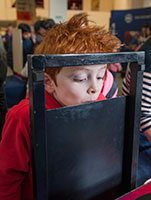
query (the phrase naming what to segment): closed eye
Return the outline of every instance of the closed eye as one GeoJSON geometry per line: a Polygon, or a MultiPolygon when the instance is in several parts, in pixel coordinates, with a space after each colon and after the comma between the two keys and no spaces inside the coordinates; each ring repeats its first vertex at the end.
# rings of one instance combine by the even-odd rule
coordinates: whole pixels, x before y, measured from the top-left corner
{"type": "Polygon", "coordinates": [[[83,79],[74,79],[75,82],[82,82],[88,80],[85,78],[83,79]]]}
{"type": "Polygon", "coordinates": [[[104,78],[102,77],[97,77],[97,80],[102,80],[104,78]]]}

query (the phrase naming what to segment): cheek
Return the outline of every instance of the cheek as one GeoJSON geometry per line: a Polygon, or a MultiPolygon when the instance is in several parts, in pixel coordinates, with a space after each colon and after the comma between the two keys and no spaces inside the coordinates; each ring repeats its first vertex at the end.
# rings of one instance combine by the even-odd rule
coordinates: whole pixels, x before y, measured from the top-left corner
{"type": "Polygon", "coordinates": [[[104,83],[104,79],[102,79],[99,84],[100,85],[100,89],[102,89],[104,83]]]}
{"type": "Polygon", "coordinates": [[[72,83],[68,84],[65,88],[65,86],[59,89],[61,91],[59,92],[58,90],[58,95],[64,100],[69,101],[70,103],[74,102],[73,103],[78,100],[79,102],[83,97],[84,93],[84,89],[83,86],[76,84],[70,84],[72,83]]]}
{"type": "Polygon", "coordinates": [[[81,85],[75,84],[71,84],[73,85],[68,85],[68,88],[66,90],[66,94],[69,98],[70,96],[74,98],[81,96],[82,96],[82,95],[84,92],[84,87],[81,85]]]}

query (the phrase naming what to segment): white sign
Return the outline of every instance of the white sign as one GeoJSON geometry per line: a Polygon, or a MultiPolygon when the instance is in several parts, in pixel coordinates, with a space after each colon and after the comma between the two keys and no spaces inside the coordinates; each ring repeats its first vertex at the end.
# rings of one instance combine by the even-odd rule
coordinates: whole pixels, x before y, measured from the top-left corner
{"type": "Polygon", "coordinates": [[[61,22],[65,22],[67,19],[67,0],[49,0],[49,17],[53,19],[55,19],[53,20],[57,23],[61,22]]]}

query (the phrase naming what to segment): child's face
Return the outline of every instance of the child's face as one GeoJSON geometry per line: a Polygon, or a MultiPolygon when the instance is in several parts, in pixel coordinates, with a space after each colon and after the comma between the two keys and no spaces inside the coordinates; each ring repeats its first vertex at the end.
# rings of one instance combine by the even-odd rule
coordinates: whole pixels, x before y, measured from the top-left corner
{"type": "Polygon", "coordinates": [[[23,36],[24,39],[29,39],[31,37],[31,33],[27,32],[24,32],[22,36],[23,36]]]}
{"type": "Polygon", "coordinates": [[[75,67],[66,67],[62,68],[60,72],[59,72],[56,77],[57,87],[55,84],[53,80],[52,79],[53,93],[54,95],[57,100],[64,105],[67,106],[86,103],[89,102],[96,101],[101,91],[103,85],[103,81],[106,69],[106,65],[92,65],[94,66],[90,66],[80,67],[81,66],[75,67]]]}

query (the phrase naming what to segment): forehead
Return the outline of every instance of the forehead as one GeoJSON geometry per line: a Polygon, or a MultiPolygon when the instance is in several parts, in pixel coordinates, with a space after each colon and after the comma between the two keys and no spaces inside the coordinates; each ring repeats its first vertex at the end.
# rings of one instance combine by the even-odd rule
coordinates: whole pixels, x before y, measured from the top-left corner
{"type": "Polygon", "coordinates": [[[99,65],[95,65],[83,66],[69,67],[63,67],[61,71],[66,72],[72,72],[73,73],[77,71],[91,71],[89,72],[94,71],[96,71],[105,70],[107,66],[106,64],[101,64],[99,65]]]}

